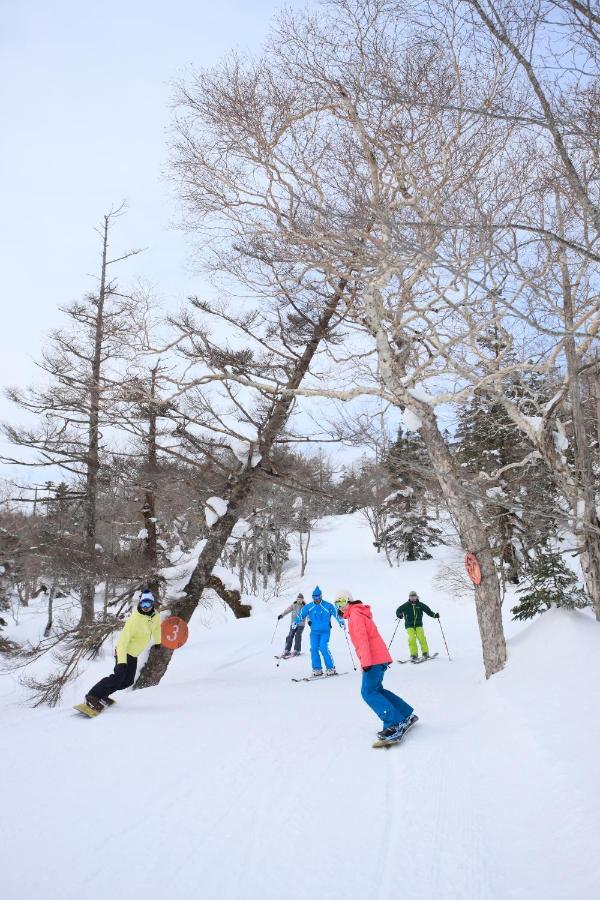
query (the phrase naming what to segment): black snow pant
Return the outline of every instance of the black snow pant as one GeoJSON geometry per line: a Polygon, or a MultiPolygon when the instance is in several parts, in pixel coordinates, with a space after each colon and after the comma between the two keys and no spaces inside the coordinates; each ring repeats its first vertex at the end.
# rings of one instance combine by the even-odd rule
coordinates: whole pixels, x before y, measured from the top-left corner
{"type": "Polygon", "coordinates": [[[106,699],[109,695],[118,690],[122,690],[129,687],[133,684],[135,677],[137,665],[137,658],[128,654],[126,663],[116,664],[112,674],[100,680],[97,684],[92,687],[88,693],[101,699],[106,699]]]}
{"type": "Polygon", "coordinates": [[[288,653],[291,651],[292,643],[294,643],[294,651],[299,653],[301,649],[302,635],[304,630],[303,626],[293,626],[290,631],[286,639],[284,653],[288,653]]]}

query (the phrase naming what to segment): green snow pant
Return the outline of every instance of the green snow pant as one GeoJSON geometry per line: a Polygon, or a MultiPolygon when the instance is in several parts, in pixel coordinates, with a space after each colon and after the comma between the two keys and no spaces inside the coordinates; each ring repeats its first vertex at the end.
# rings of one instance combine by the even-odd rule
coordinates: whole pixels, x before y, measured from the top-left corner
{"type": "Polygon", "coordinates": [[[417,641],[418,640],[423,654],[429,653],[429,650],[423,627],[419,627],[415,628],[408,628],[406,629],[409,647],[410,656],[418,656],[417,641]]]}

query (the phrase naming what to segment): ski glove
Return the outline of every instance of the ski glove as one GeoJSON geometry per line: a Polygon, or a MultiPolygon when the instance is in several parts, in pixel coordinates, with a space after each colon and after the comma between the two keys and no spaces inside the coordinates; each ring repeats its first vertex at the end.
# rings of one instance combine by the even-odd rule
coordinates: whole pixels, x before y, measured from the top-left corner
{"type": "Polygon", "coordinates": [[[284,617],[281,614],[277,616],[278,620],[278,621],[282,619],[284,617]]]}
{"type": "Polygon", "coordinates": [[[437,613],[433,616],[437,619],[439,619],[441,614],[437,613]]]}

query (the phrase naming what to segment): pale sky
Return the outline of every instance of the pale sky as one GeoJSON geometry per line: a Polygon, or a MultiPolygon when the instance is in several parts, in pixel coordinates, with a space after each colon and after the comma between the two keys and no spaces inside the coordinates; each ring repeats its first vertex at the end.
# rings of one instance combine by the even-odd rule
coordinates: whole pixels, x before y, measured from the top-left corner
{"type": "MultiPolygon", "coordinates": [[[[148,250],[119,269],[122,282],[136,275],[153,284],[166,303],[177,307],[188,294],[202,292],[202,279],[191,270],[189,238],[171,227],[178,217],[178,201],[164,175],[168,156],[166,130],[170,121],[171,83],[191,66],[211,65],[231,48],[258,50],[267,32],[270,19],[281,3],[273,0],[109,0],[100,3],[80,0],[0,0],[0,307],[0,386],[31,383],[37,377],[34,363],[48,331],[63,324],[58,306],[74,300],[95,285],[89,276],[98,270],[98,242],[94,230],[103,213],[126,198],[130,209],[114,230],[114,250],[145,246],[148,250]]],[[[0,396],[0,421],[15,418],[14,407],[0,396]]],[[[286,0],[288,8],[315,5],[314,0],[286,0]]]]}

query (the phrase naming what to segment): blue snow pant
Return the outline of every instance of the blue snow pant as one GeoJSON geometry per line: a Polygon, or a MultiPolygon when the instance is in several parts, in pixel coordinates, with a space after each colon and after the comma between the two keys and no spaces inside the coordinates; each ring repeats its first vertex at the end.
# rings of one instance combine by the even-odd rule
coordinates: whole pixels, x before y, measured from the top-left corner
{"type": "Polygon", "coordinates": [[[368,671],[363,671],[361,694],[363,699],[381,719],[385,727],[398,724],[405,720],[413,712],[413,708],[401,698],[390,691],[384,689],[382,685],[384,674],[388,666],[384,664],[373,665],[368,671]]]}
{"type": "Polygon", "coordinates": [[[326,669],[334,669],[334,662],[328,647],[330,635],[330,628],[326,632],[313,630],[312,628],[310,638],[311,662],[314,670],[322,670],[321,655],[323,658],[326,669]]]}

